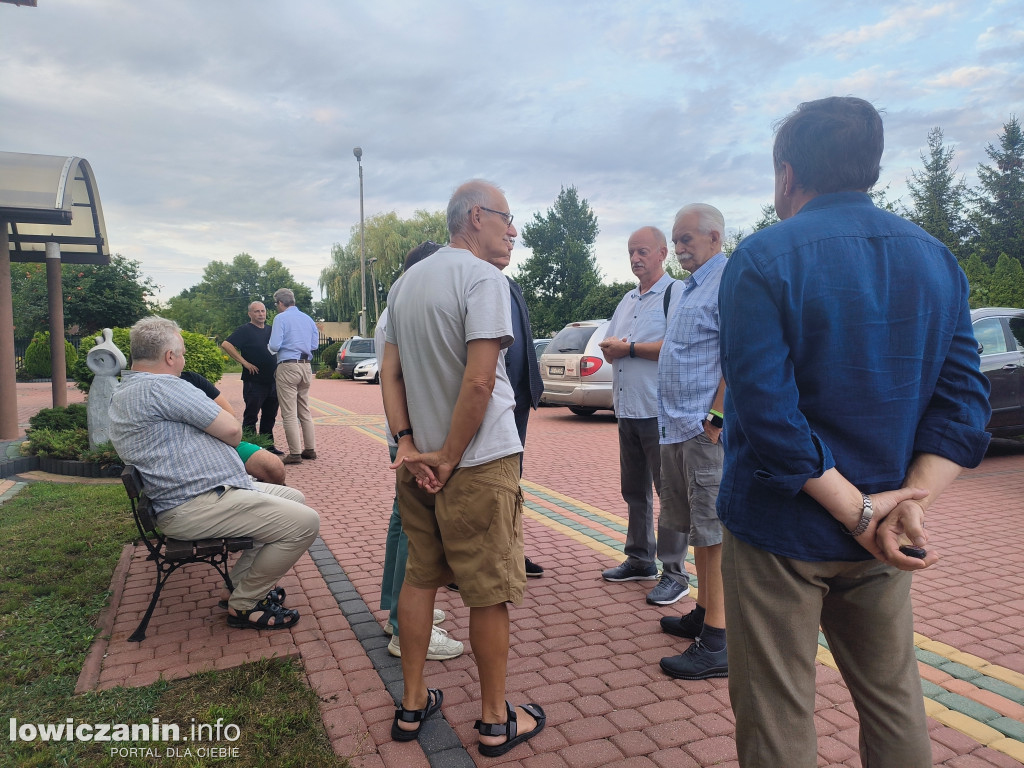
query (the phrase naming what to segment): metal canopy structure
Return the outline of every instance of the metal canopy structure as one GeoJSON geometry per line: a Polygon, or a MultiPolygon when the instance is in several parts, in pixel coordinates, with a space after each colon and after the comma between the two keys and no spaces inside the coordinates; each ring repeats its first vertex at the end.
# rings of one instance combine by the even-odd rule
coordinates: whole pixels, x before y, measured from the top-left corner
{"type": "Polygon", "coordinates": [[[66,405],[63,304],[61,281],[61,261],[79,264],[110,264],[110,254],[97,187],[89,163],[82,158],[5,152],[0,152],[0,439],[10,439],[18,436],[11,270],[11,262],[46,262],[48,283],[53,405],[66,405]]]}
{"type": "Polygon", "coordinates": [[[0,152],[0,221],[7,222],[10,256],[12,262],[45,262],[46,243],[57,243],[60,247],[62,260],[66,263],[93,264],[109,264],[110,254],[98,191],[90,164],[83,158],[0,152]]]}

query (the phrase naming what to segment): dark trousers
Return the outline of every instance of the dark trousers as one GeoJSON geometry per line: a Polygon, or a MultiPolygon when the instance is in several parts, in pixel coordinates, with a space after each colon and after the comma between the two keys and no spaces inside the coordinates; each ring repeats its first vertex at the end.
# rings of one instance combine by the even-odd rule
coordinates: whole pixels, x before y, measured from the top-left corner
{"type": "Polygon", "coordinates": [[[242,421],[243,430],[251,430],[263,434],[272,435],[279,407],[276,388],[276,384],[267,384],[246,380],[243,384],[243,398],[245,405],[242,421]],[[256,427],[258,414],[260,414],[258,431],[256,427]]]}

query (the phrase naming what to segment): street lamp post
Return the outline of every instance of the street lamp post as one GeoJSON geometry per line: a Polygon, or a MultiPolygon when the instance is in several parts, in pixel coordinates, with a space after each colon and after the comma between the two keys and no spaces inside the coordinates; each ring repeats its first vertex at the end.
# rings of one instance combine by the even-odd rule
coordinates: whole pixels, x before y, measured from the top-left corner
{"type": "Polygon", "coordinates": [[[360,254],[361,276],[361,307],[359,325],[359,336],[366,336],[366,319],[367,309],[365,276],[366,272],[364,229],[363,181],[363,169],[361,164],[362,150],[359,146],[352,149],[359,168],[360,214],[360,254]]]}
{"type": "Polygon", "coordinates": [[[379,260],[375,257],[372,257],[368,262],[371,272],[371,281],[373,284],[373,293],[375,313],[375,326],[379,316],[378,291],[378,285],[375,273],[374,264],[379,260]]]}

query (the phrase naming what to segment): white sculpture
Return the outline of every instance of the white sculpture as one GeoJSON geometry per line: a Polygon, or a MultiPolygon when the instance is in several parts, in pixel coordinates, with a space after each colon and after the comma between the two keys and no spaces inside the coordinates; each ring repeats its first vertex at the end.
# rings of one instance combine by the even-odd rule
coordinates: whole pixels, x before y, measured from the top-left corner
{"type": "Polygon", "coordinates": [[[86,364],[95,375],[89,390],[87,404],[87,417],[90,449],[96,449],[97,446],[110,441],[110,421],[108,409],[112,395],[118,385],[118,377],[127,362],[121,350],[112,342],[112,330],[106,327],[97,338],[97,344],[87,353],[86,364]]]}

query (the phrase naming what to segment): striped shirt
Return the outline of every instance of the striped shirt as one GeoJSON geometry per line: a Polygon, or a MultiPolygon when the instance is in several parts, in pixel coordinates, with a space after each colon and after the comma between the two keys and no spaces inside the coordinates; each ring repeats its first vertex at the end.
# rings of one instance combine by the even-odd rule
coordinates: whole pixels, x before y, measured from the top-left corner
{"type": "Polygon", "coordinates": [[[110,437],[120,458],[138,468],[155,513],[163,512],[219,487],[254,488],[234,447],[204,432],[222,410],[191,383],[172,375],[125,371],[119,388],[113,394],[109,411],[111,422],[110,437]]]}
{"type": "Polygon", "coordinates": [[[679,443],[690,439],[703,432],[703,422],[710,408],[722,377],[719,347],[719,285],[728,258],[721,251],[682,281],[682,295],[675,312],[671,315],[658,363],[659,400],[658,405],[659,435],[661,444],[679,443]]]}

